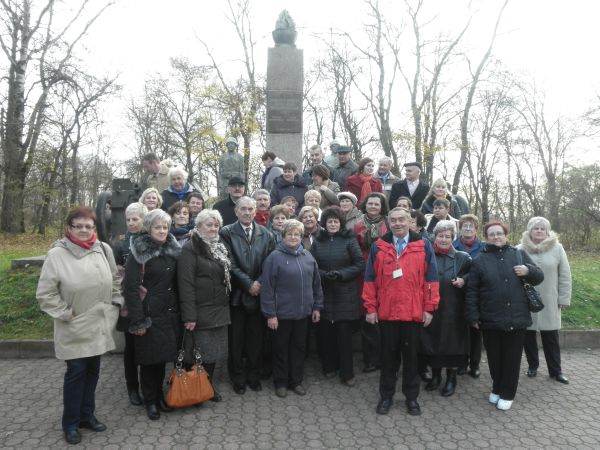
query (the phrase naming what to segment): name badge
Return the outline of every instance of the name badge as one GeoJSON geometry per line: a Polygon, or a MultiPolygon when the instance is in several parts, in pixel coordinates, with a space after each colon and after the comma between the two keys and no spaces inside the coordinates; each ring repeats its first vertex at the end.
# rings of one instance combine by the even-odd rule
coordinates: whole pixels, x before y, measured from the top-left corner
{"type": "Polygon", "coordinates": [[[398,269],[393,271],[392,275],[394,279],[402,277],[403,273],[401,268],[398,269]]]}

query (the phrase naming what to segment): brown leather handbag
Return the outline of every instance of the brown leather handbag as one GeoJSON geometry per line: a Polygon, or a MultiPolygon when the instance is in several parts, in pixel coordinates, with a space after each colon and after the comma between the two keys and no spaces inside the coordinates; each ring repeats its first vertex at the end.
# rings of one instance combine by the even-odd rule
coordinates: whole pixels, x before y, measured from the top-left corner
{"type": "Polygon", "coordinates": [[[184,352],[184,343],[186,336],[191,333],[187,330],[185,330],[181,347],[174,368],[171,373],[169,379],[170,388],[166,396],[166,401],[167,405],[173,408],[183,408],[202,403],[211,399],[214,397],[214,390],[208,378],[208,375],[202,365],[201,355],[195,345],[192,350],[195,362],[189,371],[183,370],[184,352]]]}

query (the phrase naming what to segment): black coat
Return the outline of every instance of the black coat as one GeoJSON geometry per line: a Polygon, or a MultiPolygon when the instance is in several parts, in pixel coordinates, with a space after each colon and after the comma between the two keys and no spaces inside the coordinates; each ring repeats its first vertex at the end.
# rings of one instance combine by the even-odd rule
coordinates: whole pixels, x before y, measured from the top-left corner
{"type": "MultiPolygon", "coordinates": [[[[486,244],[482,252],[473,261],[472,267],[470,272],[466,295],[466,317],[469,324],[479,322],[482,328],[508,331],[525,329],[532,324],[531,316],[520,278],[514,272],[513,267],[518,265],[517,252],[516,248],[508,245],[500,248],[494,245],[486,244]]],[[[528,268],[530,273],[522,279],[533,285],[539,285],[543,280],[544,276],[542,270],[534,264],[527,254],[523,253],[523,262],[528,268]]]]}
{"type": "Polygon", "coordinates": [[[133,234],[127,231],[123,238],[116,243],[113,250],[115,261],[117,265],[121,266],[125,266],[126,260],[130,253],[130,244],[132,236],[136,236],[140,233],[133,234]]]}
{"type": "Polygon", "coordinates": [[[176,275],[176,258],[180,255],[181,249],[173,236],[169,235],[167,242],[162,245],[155,244],[147,233],[143,233],[132,240],[131,253],[127,259],[123,284],[124,288],[123,292],[128,312],[129,326],[129,332],[145,329],[146,333],[142,336],[134,336],[134,343],[136,363],[144,365],[156,364],[175,360],[177,351],[177,341],[180,324],[177,308],[175,287],[176,275]],[[141,301],[139,287],[141,283],[147,290],[146,297],[141,301]],[[141,272],[142,264],[145,266],[143,282],[141,272]]]}
{"type": "Polygon", "coordinates": [[[465,297],[466,285],[461,288],[453,287],[452,279],[459,277],[464,279],[468,284],[468,275],[471,265],[471,257],[466,253],[452,249],[448,255],[436,254],[439,281],[440,299],[438,309],[434,312],[431,324],[422,331],[422,353],[428,355],[444,355],[448,356],[467,355],[469,350],[469,326],[465,317],[465,297]]]}
{"type": "Polygon", "coordinates": [[[220,235],[229,252],[231,259],[232,291],[230,297],[231,305],[236,306],[243,305],[248,311],[254,311],[260,308],[260,296],[252,296],[248,291],[252,284],[259,279],[262,272],[262,266],[265,259],[275,249],[275,238],[266,228],[254,222],[251,241],[249,243],[240,222],[236,221],[235,223],[223,227],[220,231],[220,235]]]}
{"type": "Polygon", "coordinates": [[[284,197],[289,196],[293,196],[298,203],[296,214],[304,204],[304,195],[308,189],[304,180],[300,175],[296,174],[293,181],[289,182],[284,179],[282,174],[273,181],[273,186],[270,193],[271,197],[271,205],[273,206],[279,204],[284,197]]]}
{"type": "Polygon", "coordinates": [[[322,312],[323,318],[330,321],[355,320],[361,316],[361,301],[359,287],[359,279],[365,268],[365,264],[362,253],[355,236],[352,232],[345,229],[332,236],[325,230],[322,230],[312,244],[311,251],[318,265],[322,283],[324,296],[324,308],[322,312]],[[340,278],[334,280],[328,277],[327,272],[335,271],[339,273],[340,278]]]}
{"type": "Polygon", "coordinates": [[[234,223],[237,221],[237,217],[235,213],[235,204],[229,195],[226,198],[214,204],[213,209],[217,210],[221,214],[223,221],[223,225],[229,225],[234,223]]]}
{"type": "Polygon", "coordinates": [[[163,190],[161,194],[163,202],[160,208],[167,212],[171,206],[179,201],[187,201],[189,194],[193,192],[197,192],[198,191],[188,184],[187,189],[184,196],[182,200],[180,200],[179,196],[167,188],[167,189],[163,190]]]}
{"type": "Polygon", "coordinates": [[[195,234],[192,234],[190,241],[184,245],[181,256],[178,260],[177,265],[178,291],[182,322],[196,322],[196,329],[208,329],[228,325],[230,321],[229,298],[225,283],[225,275],[224,266],[210,254],[207,244],[195,234]]]}
{"type": "Polygon", "coordinates": [[[411,197],[406,178],[393,184],[392,187],[389,200],[390,209],[394,208],[397,202],[400,197],[407,197],[411,199],[413,209],[418,209],[420,208],[430,189],[429,185],[422,181],[420,181],[413,195],[411,197]]]}

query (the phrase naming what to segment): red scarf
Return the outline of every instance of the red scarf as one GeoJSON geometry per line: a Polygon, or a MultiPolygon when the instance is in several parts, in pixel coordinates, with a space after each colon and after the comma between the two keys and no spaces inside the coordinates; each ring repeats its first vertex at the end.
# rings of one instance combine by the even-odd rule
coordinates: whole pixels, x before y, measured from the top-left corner
{"type": "Polygon", "coordinates": [[[88,250],[92,248],[92,247],[95,243],[97,239],[97,237],[96,232],[93,233],[91,237],[87,241],[83,241],[75,237],[72,233],[68,231],[65,236],[73,243],[79,246],[84,249],[88,250]]]}
{"type": "Polygon", "coordinates": [[[370,194],[372,191],[371,185],[372,175],[367,175],[360,173],[359,177],[362,183],[361,191],[360,195],[359,202],[366,198],[366,196],[370,194]]]}
{"type": "Polygon", "coordinates": [[[270,211],[268,210],[257,210],[256,212],[255,221],[259,224],[266,227],[270,217],[270,211]]]}
{"type": "Polygon", "coordinates": [[[451,250],[452,246],[450,246],[447,248],[440,248],[436,242],[434,242],[433,246],[436,254],[445,254],[447,255],[451,250]]]}
{"type": "Polygon", "coordinates": [[[466,238],[462,236],[460,238],[461,243],[467,248],[470,249],[473,245],[476,242],[474,241],[478,238],[475,236],[474,236],[471,238],[466,238]]]}

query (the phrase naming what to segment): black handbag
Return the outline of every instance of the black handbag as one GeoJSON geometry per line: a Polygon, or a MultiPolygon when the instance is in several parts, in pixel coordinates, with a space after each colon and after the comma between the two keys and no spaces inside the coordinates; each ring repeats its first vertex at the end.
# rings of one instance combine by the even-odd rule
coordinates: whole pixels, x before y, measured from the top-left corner
{"type": "MultiPolygon", "coordinates": [[[[525,295],[527,299],[528,303],[529,311],[536,313],[544,309],[544,305],[542,301],[541,297],[538,291],[530,284],[526,282],[521,278],[519,277],[523,287],[525,295]]],[[[522,250],[517,249],[517,259],[518,265],[523,265],[523,261],[522,250]]]]}

